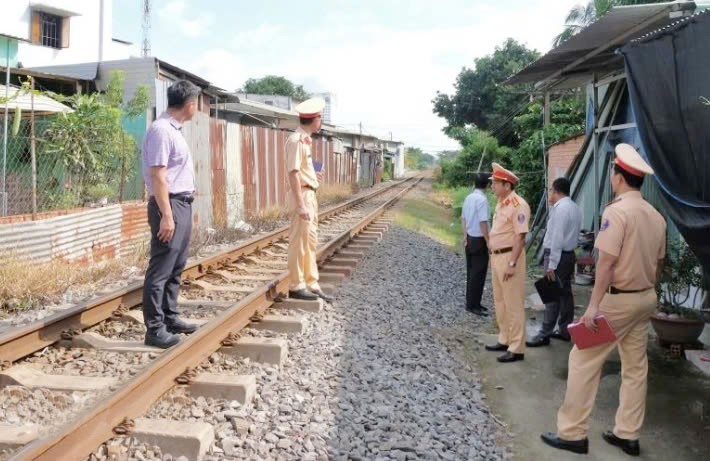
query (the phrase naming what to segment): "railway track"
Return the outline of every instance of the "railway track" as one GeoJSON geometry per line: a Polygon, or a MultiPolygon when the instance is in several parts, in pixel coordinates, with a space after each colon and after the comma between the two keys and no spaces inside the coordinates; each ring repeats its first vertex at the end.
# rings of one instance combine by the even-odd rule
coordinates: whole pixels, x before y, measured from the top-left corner
{"type": "MultiPolygon", "coordinates": [[[[0,337],[0,357],[4,370],[0,382],[15,391],[14,400],[22,400],[24,389],[40,388],[43,381],[49,382],[69,367],[71,375],[66,390],[59,385],[57,395],[87,395],[79,403],[63,402],[69,409],[68,421],[62,425],[55,421],[40,432],[40,437],[14,450],[11,459],[73,460],[85,458],[104,442],[115,435],[130,434],[135,428],[135,419],[142,415],[169,390],[179,384],[193,384],[199,373],[197,367],[216,351],[226,348],[237,350],[246,341],[259,356],[264,347],[274,349],[278,344],[277,340],[249,343],[249,337],[240,338],[239,332],[247,326],[268,330],[270,326],[289,325],[290,318],[269,316],[275,302],[282,300],[288,288],[286,265],[288,228],[284,227],[223,252],[189,264],[183,274],[184,285],[179,302],[185,317],[204,323],[198,331],[167,352],[141,346],[143,331],[141,312],[131,309],[140,305],[142,283],[133,284],[119,291],[28,325],[0,337]]],[[[351,271],[354,261],[341,256],[351,257],[377,238],[377,234],[363,235],[386,210],[419,181],[410,179],[355,199],[320,213],[320,239],[318,258],[324,284],[336,283],[351,271]],[[342,250],[349,244],[350,253],[342,250]]],[[[50,400],[56,395],[43,389],[42,397],[50,400]]],[[[10,423],[22,428],[22,418],[15,418],[10,423]]],[[[380,232],[386,228],[379,225],[376,230],[380,232]]]]}

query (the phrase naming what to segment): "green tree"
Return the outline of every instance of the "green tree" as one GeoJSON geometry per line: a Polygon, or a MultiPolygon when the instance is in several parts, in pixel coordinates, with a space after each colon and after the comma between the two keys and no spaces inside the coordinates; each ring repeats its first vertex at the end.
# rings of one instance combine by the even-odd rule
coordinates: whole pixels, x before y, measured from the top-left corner
{"type": "Polygon", "coordinates": [[[105,93],[80,94],[68,97],[56,97],[73,107],[74,111],[70,113],[62,113],[52,118],[40,139],[42,161],[52,165],[61,164],[65,173],[64,183],[66,190],[59,192],[55,198],[63,203],[76,202],[93,199],[92,195],[101,194],[109,197],[117,192],[122,177],[119,173],[123,165],[131,164],[138,152],[135,140],[122,127],[122,117],[133,118],[145,112],[149,104],[148,89],[143,85],[139,87],[134,97],[129,101],[124,101],[123,86],[125,76],[122,71],[113,72],[105,93]]]}
{"type": "Polygon", "coordinates": [[[424,170],[434,165],[436,159],[431,155],[423,152],[420,148],[408,147],[405,151],[405,168],[409,170],[424,170]]]}
{"type": "Polygon", "coordinates": [[[240,92],[256,94],[273,95],[288,96],[298,101],[302,101],[308,99],[309,95],[304,89],[302,85],[295,85],[294,83],[282,76],[269,75],[262,78],[249,78],[245,83],[240,92]]]}
{"type": "Polygon", "coordinates": [[[498,140],[489,133],[475,128],[456,128],[447,129],[447,134],[461,143],[462,149],[457,156],[442,158],[440,160],[442,179],[447,186],[468,186],[472,184],[474,175],[480,166],[482,172],[491,171],[491,163],[505,161],[510,154],[510,148],[499,145],[498,140]]]}
{"type": "Polygon", "coordinates": [[[565,28],[553,41],[553,45],[556,47],[589,25],[608,13],[614,6],[623,6],[645,4],[659,3],[669,1],[667,0],[591,0],[585,5],[577,5],[569,12],[565,22],[565,28]]]}
{"type": "Polygon", "coordinates": [[[545,175],[543,157],[543,136],[545,150],[552,144],[582,133],[584,129],[584,104],[580,98],[565,97],[551,103],[551,124],[543,128],[543,106],[538,102],[530,105],[526,112],[515,118],[514,123],[516,132],[523,141],[510,153],[510,167],[521,179],[519,185],[516,189],[528,202],[533,209],[536,207],[545,189],[545,175]]]}
{"type": "Polygon", "coordinates": [[[475,60],[473,69],[464,67],[457,77],[454,95],[438,93],[433,100],[433,112],[447,121],[449,128],[473,125],[477,128],[491,132],[502,145],[512,146],[518,142],[508,122],[514,111],[527,101],[528,96],[514,93],[500,83],[539,57],[539,53],[526,47],[512,39],[508,39],[490,55],[475,60]]]}

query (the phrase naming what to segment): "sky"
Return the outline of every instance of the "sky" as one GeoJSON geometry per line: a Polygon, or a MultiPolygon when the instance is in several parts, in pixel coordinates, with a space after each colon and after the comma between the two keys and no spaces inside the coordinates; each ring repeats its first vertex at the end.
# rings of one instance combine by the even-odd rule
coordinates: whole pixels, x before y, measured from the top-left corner
{"type": "MultiPolygon", "coordinates": [[[[237,90],[248,78],[269,75],[284,76],[312,93],[327,92],[334,94],[333,124],[357,130],[360,122],[364,131],[385,138],[392,138],[431,152],[457,148],[458,144],[442,133],[445,121],[433,114],[431,102],[437,91],[453,94],[456,77],[463,67],[473,67],[474,59],[489,54],[509,37],[543,53],[549,51],[554,36],[561,32],[567,12],[582,0],[321,0],[291,2],[271,0],[252,1],[234,0],[153,0],[151,55],[196,74],[225,90],[237,90]]],[[[134,42],[140,50],[143,0],[113,0],[113,37],[134,42]]]]}

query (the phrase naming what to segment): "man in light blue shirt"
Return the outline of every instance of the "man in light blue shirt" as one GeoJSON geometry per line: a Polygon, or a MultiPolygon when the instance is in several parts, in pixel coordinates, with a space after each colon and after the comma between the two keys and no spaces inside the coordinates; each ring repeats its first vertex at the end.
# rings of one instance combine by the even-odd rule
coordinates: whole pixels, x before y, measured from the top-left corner
{"type": "Polygon", "coordinates": [[[465,250],[467,270],[466,309],[474,314],[485,316],[488,309],[480,304],[486,279],[489,260],[488,240],[489,234],[489,206],[485,191],[487,187],[489,174],[479,174],[475,178],[475,191],[467,196],[463,204],[461,217],[464,236],[463,242],[465,250]]]}
{"type": "Polygon", "coordinates": [[[538,335],[525,344],[529,347],[537,347],[549,345],[551,337],[569,342],[570,338],[567,328],[574,318],[574,300],[571,285],[576,260],[574,250],[576,248],[582,222],[582,214],[576,203],[569,198],[570,188],[570,181],[565,178],[558,178],[553,183],[549,193],[549,201],[552,206],[549,213],[546,233],[543,241],[545,276],[552,281],[558,280],[562,288],[560,300],[546,304],[543,325],[538,335]],[[555,323],[558,325],[558,331],[554,332],[555,323]]]}

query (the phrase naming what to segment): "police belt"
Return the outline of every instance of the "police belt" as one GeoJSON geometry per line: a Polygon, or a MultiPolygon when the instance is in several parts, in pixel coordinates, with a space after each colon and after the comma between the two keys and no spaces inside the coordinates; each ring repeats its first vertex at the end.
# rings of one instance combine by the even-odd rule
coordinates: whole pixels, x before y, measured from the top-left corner
{"type": "Polygon", "coordinates": [[[625,290],[617,289],[616,287],[610,286],[606,293],[608,293],[612,295],[622,294],[639,293],[647,291],[654,287],[651,287],[642,289],[634,290],[625,290]]]}
{"type": "Polygon", "coordinates": [[[495,250],[491,250],[490,253],[493,254],[502,254],[507,253],[512,251],[514,249],[511,247],[505,247],[495,250]]]}

